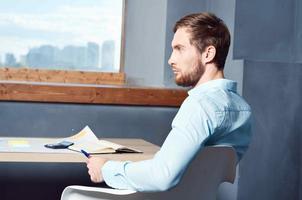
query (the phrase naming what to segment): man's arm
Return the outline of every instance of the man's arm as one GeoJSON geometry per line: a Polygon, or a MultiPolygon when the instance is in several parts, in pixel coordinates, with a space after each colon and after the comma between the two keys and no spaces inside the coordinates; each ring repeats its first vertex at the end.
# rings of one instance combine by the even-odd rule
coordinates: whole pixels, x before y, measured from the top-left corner
{"type": "Polygon", "coordinates": [[[161,191],[169,189],[177,184],[185,170],[196,154],[203,146],[205,140],[211,133],[211,123],[208,118],[208,114],[205,114],[204,110],[195,105],[193,112],[190,107],[181,109],[174,120],[172,125],[172,129],[161,148],[159,152],[156,153],[153,159],[136,162],[129,162],[109,161],[105,162],[101,161],[95,161],[91,160],[91,162],[99,162],[100,164],[91,171],[98,170],[100,172],[93,172],[91,178],[93,180],[100,180],[104,179],[107,184],[112,187],[122,189],[130,189],[140,191],[161,191]],[[102,177],[100,178],[94,178],[94,174],[102,177]]]}

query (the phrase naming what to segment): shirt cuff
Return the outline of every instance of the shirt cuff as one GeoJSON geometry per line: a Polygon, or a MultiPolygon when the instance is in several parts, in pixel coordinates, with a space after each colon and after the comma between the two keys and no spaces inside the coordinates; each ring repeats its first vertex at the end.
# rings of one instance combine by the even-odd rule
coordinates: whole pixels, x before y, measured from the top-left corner
{"type": "Polygon", "coordinates": [[[119,161],[107,161],[103,166],[101,170],[103,178],[107,185],[108,185],[111,187],[119,189],[124,189],[135,190],[129,184],[126,179],[125,172],[125,167],[130,161],[121,162],[119,161]]]}

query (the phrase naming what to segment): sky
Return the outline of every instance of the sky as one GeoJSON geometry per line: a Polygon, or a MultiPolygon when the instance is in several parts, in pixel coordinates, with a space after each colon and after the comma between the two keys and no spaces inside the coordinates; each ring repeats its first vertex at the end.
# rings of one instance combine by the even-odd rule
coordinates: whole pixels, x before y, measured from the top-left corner
{"type": "MultiPolygon", "coordinates": [[[[36,0],[0,0],[0,56],[4,59],[5,53],[14,53],[19,61],[19,56],[27,53],[30,48],[46,44],[57,46],[61,48],[67,45],[75,45],[86,46],[87,42],[95,42],[99,44],[106,40],[118,40],[117,44],[120,44],[121,32],[122,10],[122,0],[36,0]]],[[[117,46],[115,49],[119,50],[121,46],[117,46]]]]}

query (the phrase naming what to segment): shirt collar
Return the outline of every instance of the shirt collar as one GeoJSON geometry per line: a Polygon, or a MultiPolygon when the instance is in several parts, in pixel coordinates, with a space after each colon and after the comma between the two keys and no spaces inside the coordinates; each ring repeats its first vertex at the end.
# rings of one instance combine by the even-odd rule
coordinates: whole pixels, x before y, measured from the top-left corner
{"type": "Polygon", "coordinates": [[[204,83],[200,85],[195,87],[188,91],[189,96],[190,95],[199,94],[204,92],[212,88],[220,88],[226,90],[230,90],[234,92],[237,92],[237,82],[231,80],[225,79],[216,79],[204,83]]]}

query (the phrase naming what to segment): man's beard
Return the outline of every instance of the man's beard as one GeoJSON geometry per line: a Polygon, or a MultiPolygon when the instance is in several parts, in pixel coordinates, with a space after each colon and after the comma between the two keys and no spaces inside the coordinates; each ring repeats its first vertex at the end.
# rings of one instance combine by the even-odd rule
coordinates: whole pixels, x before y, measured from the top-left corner
{"type": "Polygon", "coordinates": [[[198,62],[197,64],[193,66],[189,72],[187,72],[181,73],[179,79],[176,75],[175,80],[176,84],[180,86],[186,87],[193,86],[193,87],[197,84],[204,72],[204,67],[201,62],[198,62]]]}

